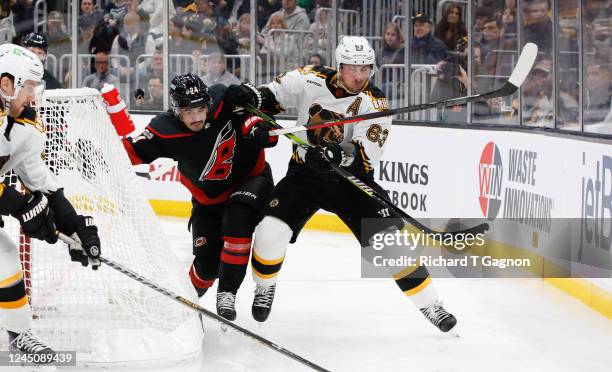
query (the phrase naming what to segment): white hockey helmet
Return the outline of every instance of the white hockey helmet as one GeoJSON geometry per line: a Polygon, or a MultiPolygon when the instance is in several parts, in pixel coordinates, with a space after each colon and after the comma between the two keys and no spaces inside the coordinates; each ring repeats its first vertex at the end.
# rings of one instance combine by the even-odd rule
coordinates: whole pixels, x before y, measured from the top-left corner
{"type": "Polygon", "coordinates": [[[335,51],[336,65],[339,72],[341,64],[367,65],[371,65],[372,69],[370,73],[370,78],[374,75],[377,69],[375,53],[366,38],[361,36],[345,36],[341,38],[335,51]]]}
{"type": "Polygon", "coordinates": [[[38,100],[44,90],[43,77],[44,69],[41,61],[34,53],[20,46],[8,43],[0,45],[0,74],[10,74],[14,79],[15,91],[13,96],[7,96],[0,90],[2,97],[8,100],[14,99],[23,87],[25,82],[29,80],[36,82],[36,95],[38,100]]]}

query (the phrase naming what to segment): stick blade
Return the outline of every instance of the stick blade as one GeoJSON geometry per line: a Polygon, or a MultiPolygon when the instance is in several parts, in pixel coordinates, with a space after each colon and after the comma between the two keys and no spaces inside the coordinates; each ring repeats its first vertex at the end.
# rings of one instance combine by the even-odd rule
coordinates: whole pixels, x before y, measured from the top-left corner
{"type": "Polygon", "coordinates": [[[525,45],[521,53],[513,71],[508,81],[509,82],[518,88],[520,87],[533,67],[535,61],[538,53],[538,48],[536,44],[530,42],[525,45]]]}

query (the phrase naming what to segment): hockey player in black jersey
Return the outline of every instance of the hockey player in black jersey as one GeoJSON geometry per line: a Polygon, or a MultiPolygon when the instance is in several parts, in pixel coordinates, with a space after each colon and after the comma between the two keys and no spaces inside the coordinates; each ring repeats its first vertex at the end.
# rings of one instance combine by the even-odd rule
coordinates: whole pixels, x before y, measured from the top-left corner
{"type": "MultiPolygon", "coordinates": [[[[252,310],[253,317],[260,322],[266,320],[270,312],[276,286],[276,280],[285,256],[287,243],[293,242],[309,218],[320,208],[338,215],[366,249],[373,234],[362,237],[361,224],[363,218],[378,219],[374,233],[401,229],[404,224],[397,215],[339,176],[328,166],[331,161],[343,167],[379,193],[387,194],[374,180],[374,170],[384,150],[391,127],[391,117],[384,117],[350,125],[332,127],[297,133],[298,137],[312,145],[307,151],[295,145],[287,174],[277,185],[264,212],[265,216],[256,228],[252,260],[253,277],[257,284],[252,310]]],[[[381,91],[369,82],[376,70],[375,53],[364,37],[344,37],[339,44],[336,53],[337,68],[307,66],[281,75],[254,94],[248,85],[230,87],[233,96],[273,114],[290,107],[298,108],[297,126],[330,119],[388,110],[387,100],[381,91]]],[[[427,268],[419,266],[394,269],[391,273],[400,288],[432,323],[445,333],[455,326],[457,320],[443,308],[432,285],[427,268]]]]}
{"type": "Polygon", "coordinates": [[[230,321],[236,318],[234,303],[236,294],[244,278],[250,254],[252,234],[273,187],[271,171],[265,160],[264,148],[274,146],[278,137],[268,137],[267,132],[271,127],[258,117],[234,113],[233,107],[224,100],[225,87],[218,85],[208,88],[197,75],[187,74],[175,77],[171,82],[170,89],[173,110],[155,116],[140,136],[124,139],[124,145],[133,164],[149,163],[160,157],[171,158],[178,162],[181,183],[192,193],[192,213],[189,225],[192,233],[194,260],[189,272],[189,276],[199,296],[203,295],[218,276],[217,313],[230,321]]]}

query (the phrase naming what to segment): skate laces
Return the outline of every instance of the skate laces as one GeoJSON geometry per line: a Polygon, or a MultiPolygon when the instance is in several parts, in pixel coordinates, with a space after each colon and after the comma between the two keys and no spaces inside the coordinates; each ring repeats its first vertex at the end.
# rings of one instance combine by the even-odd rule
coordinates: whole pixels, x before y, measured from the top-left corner
{"type": "Polygon", "coordinates": [[[228,310],[234,310],[235,296],[233,293],[229,292],[220,292],[218,293],[217,294],[217,306],[219,309],[228,310]]]}
{"type": "Polygon", "coordinates": [[[275,289],[275,285],[267,287],[258,285],[255,290],[255,296],[253,306],[268,308],[271,306],[272,301],[274,297],[275,289]]]}
{"type": "Polygon", "coordinates": [[[21,333],[12,343],[14,343],[16,347],[22,351],[30,353],[36,353],[44,350],[49,348],[47,346],[33,336],[30,331],[26,331],[21,333]]]}
{"type": "Polygon", "coordinates": [[[444,318],[446,318],[449,314],[443,307],[443,301],[436,301],[429,306],[425,308],[419,309],[431,322],[437,326],[444,318]]]}

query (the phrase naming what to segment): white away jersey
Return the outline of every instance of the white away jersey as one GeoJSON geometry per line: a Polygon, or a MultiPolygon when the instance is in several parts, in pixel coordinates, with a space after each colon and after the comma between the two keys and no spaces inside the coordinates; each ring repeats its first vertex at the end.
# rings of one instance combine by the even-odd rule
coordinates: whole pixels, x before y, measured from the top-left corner
{"type": "MultiPolygon", "coordinates": [[[[350,93],[340,86],[337,81],[338,77],[335,69],[322,66],[306,66],[280,75],[266,86],[273,94],[281,109],[296,107],[298,111],[297,126],[342,117],[347,117],[386,110],[388,109],[388,101],[381,91],[377,88],[368,84],[364,90],[358,94],[350,93]]],[[[313,145],[323,145],[327,142],[339,143],[344,149],[346,154],[353,154],[356,160],[363,161],[365,173],[370,174],[384,152],[385,144],[391,128],[391,117],[384,117],[352,124],[331,127],[296,133],[301,138],[313,145]]],[[[303,163],[305,150],[298,148],[294,150],[292,160],[298,163],[303,163]]]]}
{"type": "Polygon", "coordinates": [[[4,110],[0,110],[0,176],[3,180],[6,173],[12,169],[19,176],[21,180],[29,190],[40,191],[46,193],[59,189],[59,184],[42,159],[45,141],[45,127],[33,108],[26,107],[18,119],[9,118],[4,110]]]}

